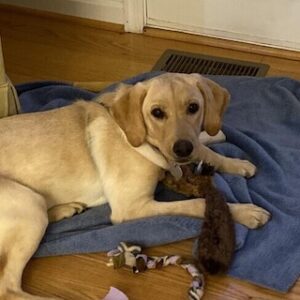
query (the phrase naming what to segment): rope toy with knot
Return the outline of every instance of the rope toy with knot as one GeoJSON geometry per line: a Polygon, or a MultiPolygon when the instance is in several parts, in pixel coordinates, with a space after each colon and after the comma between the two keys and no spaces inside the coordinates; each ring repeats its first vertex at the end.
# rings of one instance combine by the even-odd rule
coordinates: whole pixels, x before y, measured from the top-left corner
{"type": "Polygon", "coordinates": [[[122,241],[117,248],[112,250],[108,252],[109,261],[108,266],[112,266],[116,269],[123,267],[128,267],[132,269],[135,274],[146,271],[148,269],[160,269],[167,266],[172,265],[179,266],[184,269],[190,274],[192,278],[192,282],[188,291],[188,300],[199,300],[202,298],[204,291],[204,277],[193,263],[189,262],[185,260],[179,255],[164,256],[148,256],[142,253],[142,247],[135,245],[131,245],[122,241]]]}

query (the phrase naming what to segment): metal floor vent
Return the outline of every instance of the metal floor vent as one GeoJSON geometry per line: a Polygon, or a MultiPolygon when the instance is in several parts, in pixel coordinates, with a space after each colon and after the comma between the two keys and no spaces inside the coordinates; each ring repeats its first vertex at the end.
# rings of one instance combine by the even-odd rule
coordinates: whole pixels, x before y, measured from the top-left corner
{"type": "Polygon", "coordinates": [[[264,77],[267,73],[269,68],[269,65],[250,62],[217,57],[184,52],[173,50],[168,50],[164,52],[151,71],[161,71],[181,73],[196,73],[210,75],[221,75],[244,76],[264,77]]]}

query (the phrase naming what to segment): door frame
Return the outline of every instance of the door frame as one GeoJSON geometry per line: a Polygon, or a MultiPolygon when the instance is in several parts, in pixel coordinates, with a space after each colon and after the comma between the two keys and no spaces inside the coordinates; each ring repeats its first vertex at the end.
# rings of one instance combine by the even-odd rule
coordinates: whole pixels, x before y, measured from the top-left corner
{"type": "Polygon", "coordinates": [[[124,0],[124,28],[125,32],[140,33],[142,33],[146,24],[146,0],[124,0]]]}

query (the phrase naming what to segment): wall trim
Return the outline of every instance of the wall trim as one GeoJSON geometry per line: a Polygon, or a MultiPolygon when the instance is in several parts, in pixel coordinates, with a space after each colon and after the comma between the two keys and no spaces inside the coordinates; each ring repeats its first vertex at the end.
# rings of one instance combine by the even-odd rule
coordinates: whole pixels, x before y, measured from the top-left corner
{"type": "Polygon", "coordinates": [[[208,28],[195,26],[191,26],[182,24],[165,21],[155,19],[151,18],[147,18],[147,22],[146,26],[154,28],[159,29],[197,35],[229,40],[239,42],[249,43],[257,45],[289,50],[294,51],[300,51],[300,43],[289,41],[277,39],[272,39],[265,37],[261,37],[258,35],[251,35],[239,33],[208,28]]]}
{"type": "Polygon", "coordinates": [[[202,45],[230,50],[238,51],[266,56],[300,61],[300,51],[289,50],[267,46],[258,45],[253,43],[233,41],[231,40],[218,37],[211,37],[169,30],[147,27],[145,27],[144,31],[144,35],[151,37],[172,40],[182,42],[195,44],[202,45]]]}

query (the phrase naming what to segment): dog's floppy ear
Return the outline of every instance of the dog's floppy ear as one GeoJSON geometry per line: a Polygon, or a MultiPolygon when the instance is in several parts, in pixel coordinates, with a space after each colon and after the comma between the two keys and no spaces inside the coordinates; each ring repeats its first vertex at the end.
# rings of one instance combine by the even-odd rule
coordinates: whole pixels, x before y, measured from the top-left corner
{"type": "Polygon", "coordinates": [[[228,91],[215,82],[211,80],[201,76],[198,74],[192,74],[197,77],[197,85],[202,94],[204,98],[204,115],[203,128],[209,135],[213,136],[217,134],[221,130],[223,114],[228,103],[229,103],[230,95],[228,91]]]}
{"type": "Polygon", "coordinates": [[[141,145],[145,141],[146,135],[146,130],[143,118],[142,111],[142,105],[146,94],[146,90],[142,86],[141,84],[129,85],[121,84],[118,88],[116,92],[108,93],[100,98],[100,102],[107,107],[115,120],[124,132],[125,132],[127,139],[132,146],[137,147],[141,145]]]}

